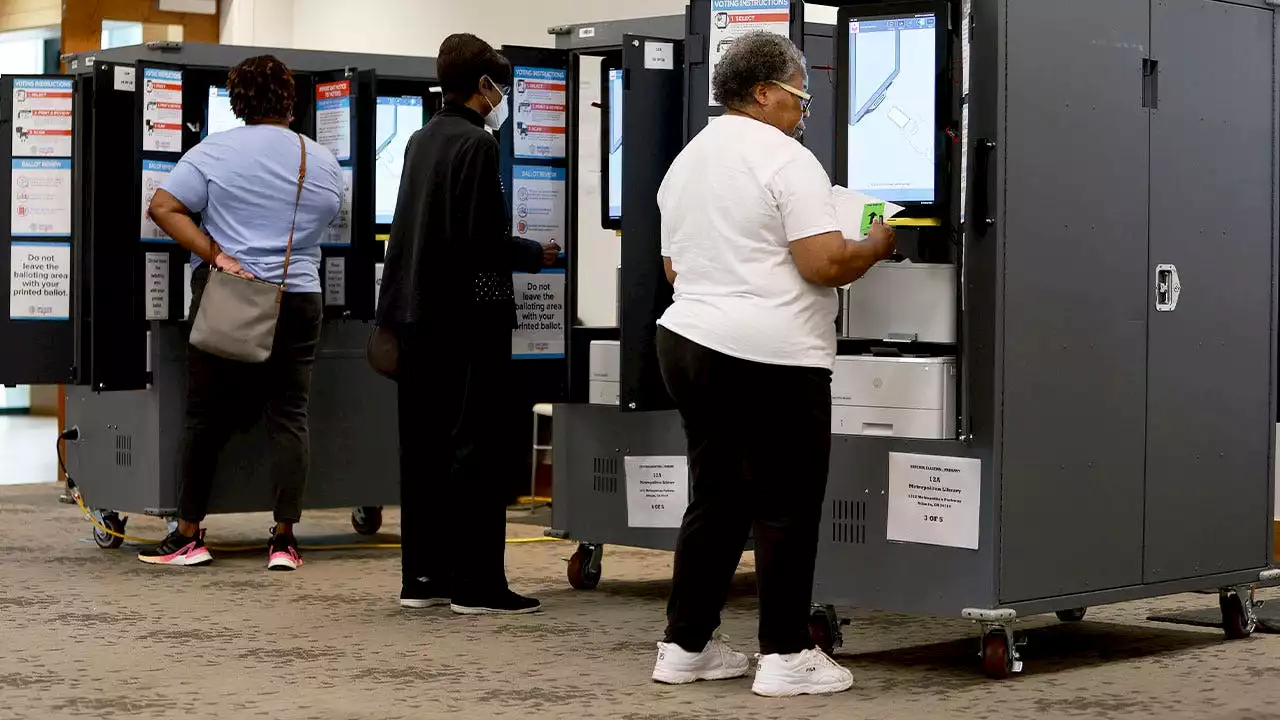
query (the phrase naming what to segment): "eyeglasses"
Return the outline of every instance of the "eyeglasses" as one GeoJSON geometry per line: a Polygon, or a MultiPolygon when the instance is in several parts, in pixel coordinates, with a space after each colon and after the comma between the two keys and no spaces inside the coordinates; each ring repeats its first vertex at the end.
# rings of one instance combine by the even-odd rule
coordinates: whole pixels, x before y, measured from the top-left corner
{"type": "Polygon", "coordinates": [[[772,80],[772,84],[795,96],[800,102],[802,112],[808,114],[810,105],[813,99],[812,95],[782,82],[772,80]]]}

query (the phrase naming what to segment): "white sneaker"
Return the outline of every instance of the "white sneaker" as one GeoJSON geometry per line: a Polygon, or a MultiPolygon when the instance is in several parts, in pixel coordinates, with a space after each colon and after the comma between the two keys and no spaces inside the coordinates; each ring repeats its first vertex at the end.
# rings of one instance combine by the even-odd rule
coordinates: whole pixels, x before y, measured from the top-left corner
{"type": "Polygon", "coordinates": [[[743,677],[748,673],[750,665],[747,655],[733,650],[720,639],[711,639],[700,653],[690,653],[674,643],[658,643],[658,652],[652,676],[653,681],[666,684],[685,684],[703,680],[723,680],[743,677]]]}
{"type": "Polygon", "coordinates": [[[758,656],[757,670],[752,690],[757,695],[768,697],[791,697],[804,694],[829,694],[848,690],[853,685],[853,676],[850,671],[837,663],[822,651],[816,648],[788,655],[773,654],[758,656]]]}

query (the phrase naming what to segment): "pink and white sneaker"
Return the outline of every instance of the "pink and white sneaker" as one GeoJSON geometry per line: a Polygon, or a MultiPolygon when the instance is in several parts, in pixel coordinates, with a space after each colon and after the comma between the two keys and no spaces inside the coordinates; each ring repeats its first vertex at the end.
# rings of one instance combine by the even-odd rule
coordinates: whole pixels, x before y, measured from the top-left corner
{"type": "Polygon", "coordinates": [[[269,544],[269,558],[267,566],[268,570],[283,571],[290,571],[295,570],[302,565],[303,561],[299,552],[296,538],[291,534],[278,534],[273,527],[271,540],[269,544]]]}
{"type": "Polygon", "coordinates": [[[157,546],[141,551],[138,555],[139,560],[148,564],[178,566],[199,566],[211,563],[213,558],[204,541],[204,534],[202,530],[197,537],[184,536],[175,529],[157,546]]]}

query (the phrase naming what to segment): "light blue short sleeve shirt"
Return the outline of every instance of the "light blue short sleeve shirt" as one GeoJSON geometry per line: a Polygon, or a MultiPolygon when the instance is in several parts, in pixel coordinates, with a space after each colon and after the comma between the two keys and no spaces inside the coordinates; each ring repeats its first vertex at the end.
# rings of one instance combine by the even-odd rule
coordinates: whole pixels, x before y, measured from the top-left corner
{"type": "MultiPolygon", "coordinates": [[[[293,211],[300,157],[298,135],[279,126],[251,125],[212,134],[186,153],[160,185],[191,211],[201,213],[204,230],[252,275],[270,282],[280,282],[293,211]]],[[[298,206],[292,258],[285,289],[290,292],[321,292],[320,269],[320,247],[339,212],[344,192],[343,171],[330,151],[307,137],[307,174],[298,206]]],[[[203,261],[193,256],[193,267],[203,261]]]]}

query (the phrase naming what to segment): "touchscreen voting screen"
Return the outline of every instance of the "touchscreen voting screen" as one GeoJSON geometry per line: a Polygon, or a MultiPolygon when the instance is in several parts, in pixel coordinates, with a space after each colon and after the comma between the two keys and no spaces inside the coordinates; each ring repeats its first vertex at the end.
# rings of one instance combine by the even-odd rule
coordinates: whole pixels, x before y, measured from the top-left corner
{"type": "Polygon", "coordinates": [[[375,220],[377,224],[389,225],[392,221],[396,205],[407,144],[412,134],[423,126],[425,121],[424,102],[422,97],[409,96],[397,97],[380,96],[376,98],[375,205],[375,220]]]}
{"type": "Polygon", "coordinates": [[[895,203],[933,203],[936,195],[936,87],[937,59],[936,16],[931,13],[849,19],[848,78],[847,178],[849,187],[871,196],[895,203]]]}
{"type": "Polygon", "coordinates": [[[623,73],[622,69],[609,69],[608,74],[609,114],[608,196],[608,215],[611,220],[620,220],[622,213],[622,150],[623,138],[622,133],[623,73]]]}
{"type": "Polygon", "coordinates": [[[208,93],[208,102],[206,110],[206,120],[204,130],[204,136],[234,128],[243,126],[244,122],[235,116],[232,110],[228,89],[210,85],[208,93]]]}

